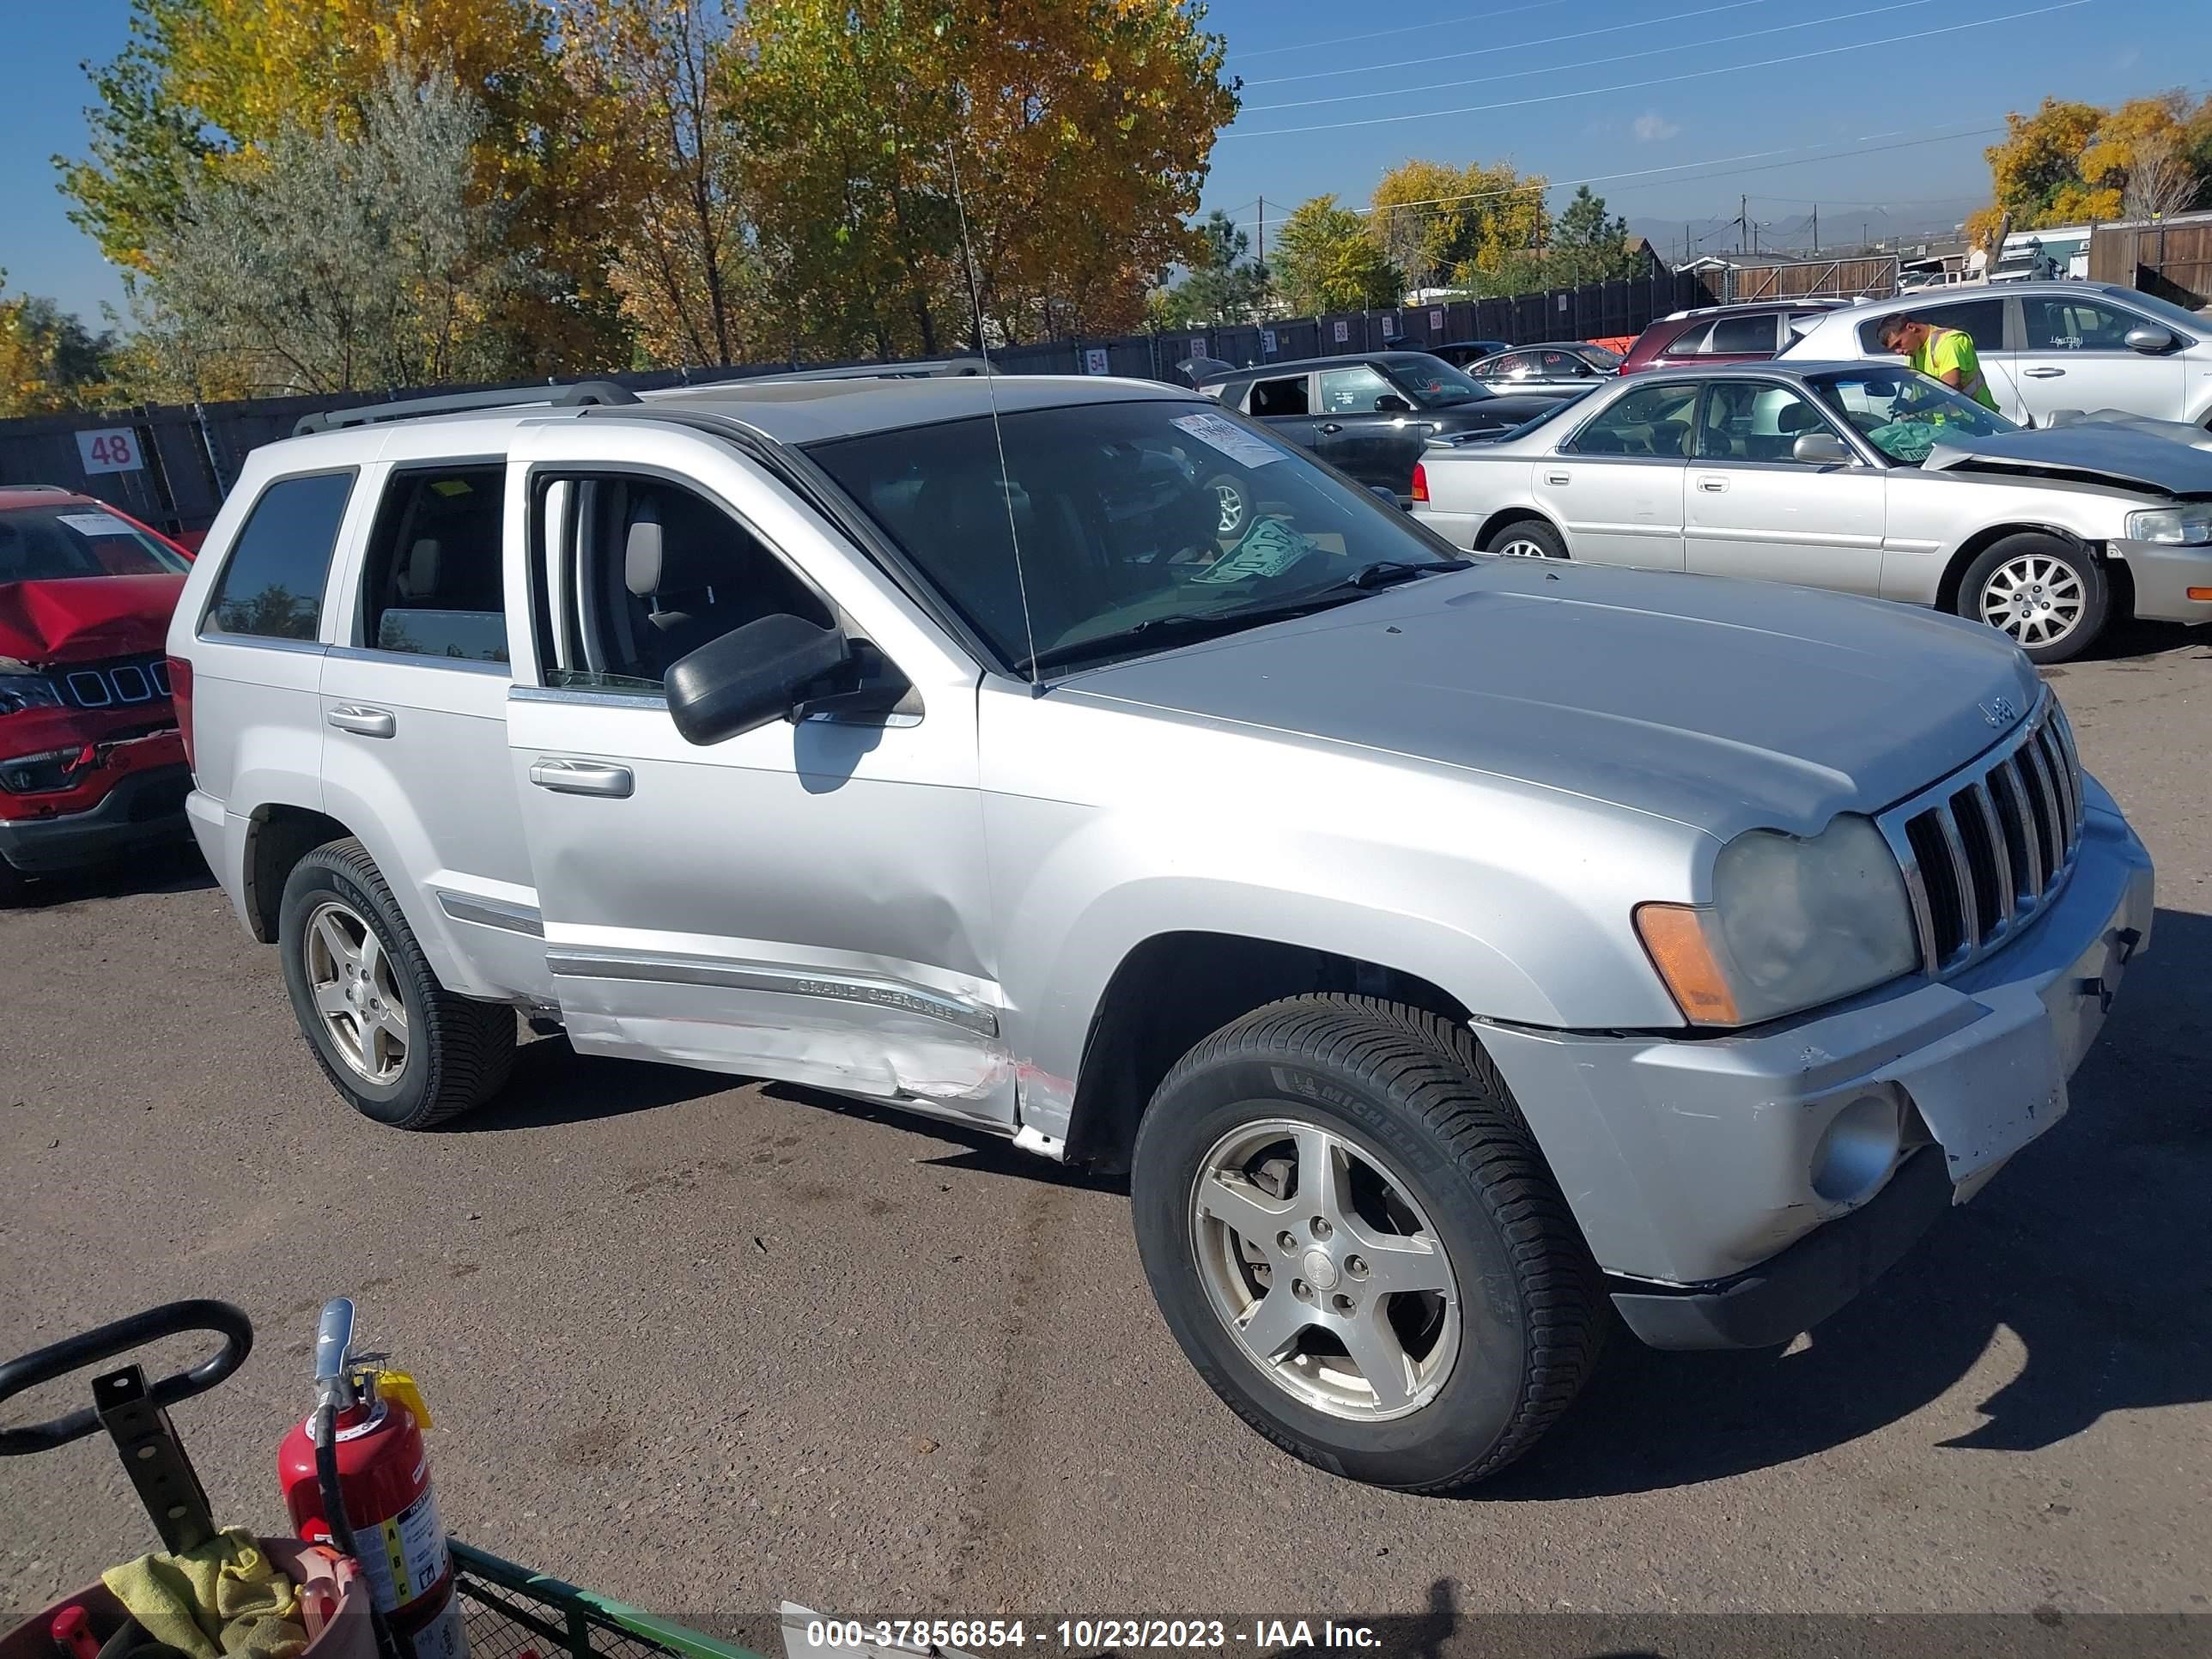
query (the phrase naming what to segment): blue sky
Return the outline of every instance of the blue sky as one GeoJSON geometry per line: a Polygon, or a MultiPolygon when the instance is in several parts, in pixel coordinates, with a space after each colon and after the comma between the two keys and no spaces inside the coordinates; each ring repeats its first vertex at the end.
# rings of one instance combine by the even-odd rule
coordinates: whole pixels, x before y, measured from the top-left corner
{"type": "MultiPolygon", "coordinates": [[[[1731,217],[1747,191],[1753,220],[1797,222],[1818,202],[1824,240],[1895,222],[1926,224],[1959,217],[1986,193],[1985,131],[2050,93],[2105,104],[2212,72],[2212,8],[2201,0],[1685,0],[1661,9],[1641,0],[1512,0],[1483,8],[1462,0],[1407,0],[1386,9],[1331,0],[1213,0],[1208,22],[1231,40],[1230,70],[1245,79],[1245,112],[1218,143],[1205,199],[1255,229],[1263,196],[1271,223],[1302,198],[1328,190],[1362,204],[1381,172],[1411,155],[1457,163],[1504,160],[1562,182],[1589,179],[1618,213],[1670,222],[1731,217]]],[[[69,4],[10,7],[9,93],[0,109],[0,264],[12,289],[50,295],[93,320],[102,303],[121,304],[121,283],[69,222],[47,157],[85,150],[83,59],[111,58],[126,40],[128,0],[70,0],[69,4]]]]}

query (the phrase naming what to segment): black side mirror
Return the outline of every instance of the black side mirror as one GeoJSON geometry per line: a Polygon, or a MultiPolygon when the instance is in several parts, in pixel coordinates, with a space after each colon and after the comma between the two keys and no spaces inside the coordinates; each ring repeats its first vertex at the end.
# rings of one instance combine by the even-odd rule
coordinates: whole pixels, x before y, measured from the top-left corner
{"type": "Polygon", "coordinates": [[[1395,491],[1389,486],[1371,483],[1368,488],[1371,493],[1385,504],[1395,510],[1401,509],[1402,505],[1395,491]]]}
{"type": "Polygon", "coordinates": [[[1411,412],[1413,407],[1410,401],[1403,397],[1395,394],[1384,394],[1376,398],[1375,408],[1377,412],[1394,413],[1411,412]]]}
{"type": "Polygon", "coordinates": [[[695,649],[669,668],[664,680],[670,715],[680,735],[693,744],[712,744],[786,716],[817,683],[842,671],[851,659],[850,646],[843,634],[790,614],[776,614],[756,619],[695,649]]]}

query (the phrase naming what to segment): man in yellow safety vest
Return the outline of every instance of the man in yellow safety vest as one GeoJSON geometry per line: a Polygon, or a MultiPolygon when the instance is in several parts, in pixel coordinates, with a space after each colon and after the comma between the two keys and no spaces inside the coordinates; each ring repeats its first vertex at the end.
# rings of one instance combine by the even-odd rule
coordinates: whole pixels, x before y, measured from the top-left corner
{"type": "Polygon", "coordinates": [[[1998,406],[1988,386],[1972,337],[1963,330],[1940,327],[1902,314],[1884,319],[1879,337],[1883,350],[1905,356],[1911,367],[1996,411],[1998,406]]]}

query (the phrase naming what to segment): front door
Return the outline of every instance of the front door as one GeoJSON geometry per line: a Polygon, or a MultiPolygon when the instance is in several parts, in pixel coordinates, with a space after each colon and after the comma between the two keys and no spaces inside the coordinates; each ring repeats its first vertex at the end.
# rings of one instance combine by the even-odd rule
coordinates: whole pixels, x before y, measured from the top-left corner
{"type": "Polygon", "coordinates": [[[1696,384],[1661,383],[1632,386],[1575,431],[1554,454],[1538,457],[1534,471],[1534,496],[1565,533],[1571,558],[1600,563],[1679,571],[1683,567],[1684,486],[1697,393],[1696,384]]]}
{"type": "Polygon", "coordinates": [[[532,433],[509,490],[532,531],[510,574],[530,589],[537,627],[515,614],[516,684],[507,709],[512,775],[522,807],[543,911],[548,963],[569,1038],[580,1050],[664,1060],[896,1102],[999,1124],[1013,1118],[1012,1077],[1000,1043],[977,781],[975,668],[901,606],[889,580],[842,551],[817,518],[763,471],[712,439],[607,422],[532,433]],[[688,744],[672,726],[661,684],[672,662],[750,620],[793,612],[868,642],[879,673],[912,687],[899,711],[851,724],[823,717],[772,723],[708,746],[688,744]]]}
{"type": "Polygon", "coordinates": [[[1709,381],[1701,407],[1685,501],[1685,565],[1692,572],[1792,582],[1879,597],[1887,513],[1885,472],[1861,459],[1846,465],[1814,465],[1794,459],[1795,441],[1808,433],[1832,436],[1858,455],[1839,428],[1797,390],[1782,382],[1748,380],[1709,381]]]}
{"type": "Polygon", "coordinates": [[[2024,297],[2020,301],[2023,329],[2021,350],[2012,361],[2020,397],[2038,425],[2046,424],[2051,413],[2061,409],[2092,412],[2112,409],[2164,420],[2186,420],[2185,368],[2179,353],[2141,354],[2126,346],[2124,335],[2147,319],[2111,301],[2085,295],[2024,297]]]}
{"type": "Polygon", "coordinates": [[[1413,471],[1434,423],[1419,417],[1405,393],[1370,365],[1359,364],[1319,371],[1318,453],[1328,462],[1365,486],[1387,488],[1401,499],[1409,495],[1413,471]]]}

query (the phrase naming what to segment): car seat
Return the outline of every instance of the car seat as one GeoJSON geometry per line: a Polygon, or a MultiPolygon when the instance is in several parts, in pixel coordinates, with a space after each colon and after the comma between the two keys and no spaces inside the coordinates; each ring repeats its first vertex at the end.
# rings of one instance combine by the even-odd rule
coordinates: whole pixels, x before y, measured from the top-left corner
{"type": "Polygon", "coordinates": [[[706,503],[679,491],[644,490],[631,499],[625,534],[623,573],[626,589],[643,609],[634,633],[646,671],[658,676],[690,652],[779,605],[763,605],[761,572],[732,555],[743,532],[706,503]]]}

